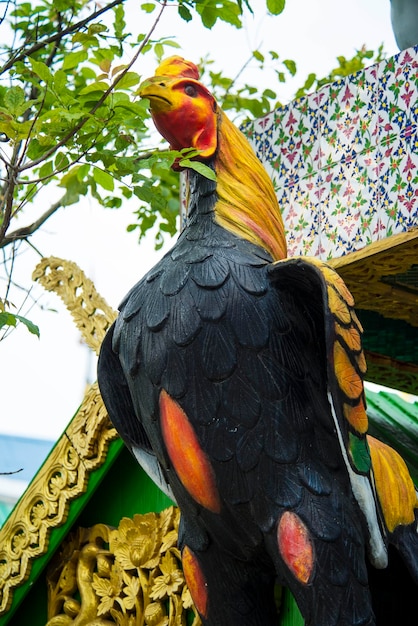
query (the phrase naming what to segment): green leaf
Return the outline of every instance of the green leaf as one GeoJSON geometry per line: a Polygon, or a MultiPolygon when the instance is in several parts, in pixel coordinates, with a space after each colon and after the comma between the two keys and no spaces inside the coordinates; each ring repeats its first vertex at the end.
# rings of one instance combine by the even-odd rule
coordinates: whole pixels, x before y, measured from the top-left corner
{"type": "MultiPolygon", "coordinates": [[[[0,132],[4,132],[10,139],[16,140],[27,139],[32,129],[33,124],[32,121],[23,122],[14,120],[0,123],[0,132]]],[[[22,108],[26,108],[25,106],[22,108]]]]}
{"type": "Polygon", "coordinates": [[[36,60],[32,58],[28,58],[31,65],[33,72],[47,84],[49,84],[52,82],[53,78],[52,74],[48,66],[44,63],[36,60]]]}
{"type": "MultiPolygon", "coordinates": [[[[200,10],[201,17],[203,25],[207,28],[210,29],[213,27],[217,20],[218,16],[216,11],[211,7],[204,7],[203,10],[200,10]]],[[[199,10],[199,7],[197,7],[197,10],[199,10]]]]}
{"type": "Polygon", "coordinates": [[[67,206],[78,201],[80,197],[80,195],[85,196],[88,188],[86,182],[78,178],[78,172],[83,166],[75,166],[68,171],[61,179],[58,186],[66,188],[66,193],[63,200],[63,206],[67,206]]]}
{"type": "Polygon", "coordinates": [[[37,159],[44,151],[45,153],[45,147],[41,145],[37,138],[33,138],[29,143],[27,152],[27,156],[31,159],[37,159]]]}
{"type": "Polygon", "coordinates": [[[168,39],[167,39],[163,41],[164,45],[164,46],[168,46],[179,49],[180,48],[181,48],[180,44],[176,41],[168,39]]]}
{"type": "Polygon", "coordinates": [[[62,67],[63,70],[68,70],[76,68],[79,65],[86,60],[87,60],[88,56],[87,51],[83,50],[79,50],[81,51],[71,52],[65,55],[62,67]]]}
{"type": "Polygon", "coordinates": [[[164,48],[162,44],[160,43],[156,43],[154,47],[155,55],[160,62],[164,54],[164,48]]]}
{"type": "Polygon", "coordinates": [[[241,11],[238,3],[227,0],[221,0],[219,1],[206,2],[200,3],[196,3],[195,6],[196,11],[200,14],[203,25],[210,30],[218,19],[235,26],[239,28],[243,27],[240,18],[241,11]]]}
{"type": "Polygon", "coordinates": [[[204,164],[200,162],[185,158],[179,161],[179,165],[182,167],[186,167],[194,170],[199,173],[206,178],[213,181],[216,181],[216,174],[211,168],[204,164]]]}
{"type": "Polygon", "coordinates": [[[3,328],[5,326],[11,326],[16,327],[18,321],[24,324],[30,333],[34,334],[39,337],[40,335],[39,328],[32,322],[26,318],[22,316],[13,314],[9,312],[4,311],[0,313],[0,328],[3,328]]]}
{"type": "Polygon", "coordinates": [[[25,101],[25,93],[23,89],[18,86],[14,86],[7,90],[4,95],[4,102],[5,106],[10,113],[15,116],[19,114],[22,106],[25,101]]]}
{"type": "Polygon", "coordinates": [[[307,89],[310,89],[313,85],[316,79],[316,74],[314,73],[310,73],[307,78],[304,86],[306,90],[307,89]]]}
{"type": "Polygon", "coordinates": [[[105,190],[110,191],[114,191],[114,178],[109,174],[105,171],[96,167],[95,167],[93,171],[93,178],[97,184],[104,188],[105,190]]]}
{"type": "Polygon", "coordinates": [[[73,36],[72,43],[78,43],[82,44],[83,48],[93,48],[99,46],[99,40],[95,35],[87,34],[84,32],[81,33],[79,32],[73,36]]]}
{"type": "Polygon", "coordinates": [[[70,162],[68,157],[65,153],[61,152],[59,152],[56,157],[55,160],[55,167],[56,169],[61,171],[68,167],[68,166],[70,162]]]}
{"type": "Polygon", "coordinates": [[[254,50],[252,53],[252,54],[254,58],[262,63],[264,62],[265,58],[263,54],[257,50],[254,50]]]}
{"type": "Polygon", "coordinates": [[[53,84],[56,91],[61,95],[61,93],[67,86],[67,73],[60,69],[55,74],[53,78],[53,84]]]}
{"type": "Polygon", "coordinates": [[[283,61],[283,63],[288,70],[291,75],[294,76],[295,76],[297,69],[295,61],[294,61],[290,59],[287,59],[283,61]]]}
{"type": "Polygon", "coordinates": [[[156,6],[155,4],[151,3],[145,3],[141,5],[141,9],[145,12],[147,13],[151,13],[155,10],[156,6]]]}
{"type": "Polygon", "coordinates": [[[0,313],[0,329],[4,327],[5,326],[16,326],[16,316],[11,313],[3,311],[1,312],[0,313]]]}
{"type": "Polygon", "coordinates": [[[52,161],[47,161],[47,162],[43,164],[41,168],[39,170],[39,177],[42,178],[46,178],[50,177],[53,173],[53,165],[52,161]]]}
{"type": "Polygon", "coordinates": [[[114,11],[115,20],[114,23],[115,35],[117,39],[123,39],[125,35],[124,33],[126,25],[125,19],[125,13],[123,5],[119,4],[113,9],[114,11]]]}
{"type": "Polygon", "coordinates": [[[14,134],[14,129],[12,124],[10,120],[8,121],[2,121],[1,122],[2,118],[0,115],[0,132],[7,136],[7,137],[12,138],[14,134]]]}
{"type": "Polygon", "coordinates": [[[116,89],[128,89],[136,85],[140,82],[140,78],[138,74],[135,72],[127,72],[116,85],[116,89]]]}
{"type": "Polygon", "coordinates": [[[77,180],[81,182],[87,176],[90,171],[90,165],[86,163],[81,165],[77,167],[76,172],[76,174],[77,180]]]}
{"type": "Polygon", "coordinates": [[[36,335],[39,339],[40,335],[39,327],[32,322],[28,319],[22,316],[18,315],[16,315],[16,319],[20,322],[24,324],[30,333],[36,335]]]}
{"type": "Polygon", "coordinates": [[[153,195],[152,185],[152,181],[146,181],[141,185],[137,185],[134,189],[134,193],[136,197],[145,202],[150,203],[152,199],[153,195]]]}
{"type": "Polygon", "coordinates": [[[265,89],[263,92],[263,96],[270,99],[275,99],[277,94],[270,89],[265,89]]]}
{"type": "Polygon", "coordinates": [[[178,12],[180,16],[184,21],[188,22],[192,20],[192,15],[190,11],[185,5],[181,4],[178,7],[178,12]]]}
{"type": "Polygon", "coordinates": [[[266,5],[269,12],[274,15],[278,15],[283,12],[283,11],[285,7],[285,0],[266,0],[266,5]]]}
{"type": "Polygon", "coordinates": [[[95,24],[91,24],[88,28],[88,34],[90,35],[99,34],[108,30],[108,28],[103,24],[97,23],[95,24]]]}
{"type": "Polygon", "coordinates": [[[95,92],[105,92],[109,87],[108,83],[107,83],[103,81],[97,81],[87,86],[79,91],[79,95],[84,95],[95,92]]]}

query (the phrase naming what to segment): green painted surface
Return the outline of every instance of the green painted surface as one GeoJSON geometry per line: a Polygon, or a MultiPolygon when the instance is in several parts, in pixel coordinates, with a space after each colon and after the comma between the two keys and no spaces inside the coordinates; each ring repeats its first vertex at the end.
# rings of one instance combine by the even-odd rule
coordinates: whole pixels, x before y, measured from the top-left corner
{"type": "Polygon", "coordinates": [[[159,512],[173,503],[159,490],[142,470],[129,452],[124,448],[112,467],[112,471],[107,474],[106,479],[96,490],[89,502],[89,506],[83,510],[77,521],[77,526],[90,527],[97,523],[102,523],[117,527],[122,517],[131,517],[137,513],[145,513],[151,511],[159,512]]]}
{"type": "Polygon", "coordinates": [[[418,485],[418,401],[412,402],[405,400],[400,395],[384,392],[377,393],[368,390],[366,394],[367,400],[367,411],[369,418],[369,433],[391,446],[401,454],[408,466],[415,483],[418,485]]]}
{"type": "Polygon", "coordinates": [[[364,349],[393,358],[400,361],[418,364],[418,351],[416,348],[417,335],[416,328],[404,321],[387,318],[375,312],[356,309],[359,318],[365,330],[362,340],[364,349]]]}
{"type": "Polygon", "coordinates": [[[280,626],[304,626],[304,621],[301,614],[291,593],[287,589],[283,589],[280,616],[281,617],[280,626]]]}

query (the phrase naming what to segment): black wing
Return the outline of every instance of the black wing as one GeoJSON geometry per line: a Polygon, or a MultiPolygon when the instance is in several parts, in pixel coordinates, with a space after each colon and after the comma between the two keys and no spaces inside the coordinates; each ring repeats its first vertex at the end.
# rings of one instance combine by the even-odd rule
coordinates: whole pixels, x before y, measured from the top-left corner
{"type": "Polygon", "coordinates": [[[299,302],[301,309],[308,307],[312,313],[316,329],[323,337],[325,352],[325,361],[322,365],[327,374],[327,390],[331,412],[335,424],[336,434],[354,494],[366,518],[370,537],[370,558],[377,567],[385,567],[387,563],[387,549],[382,535],[384,531],[380,514],[372,475],[371,458],[367,437],[368,422],[363,382],[366,367],[361,338],[363,330],[354,310],[354,300],[340,276],[327,264],[315,258],[303,257],[277,262],[271,266],[270,275],[277,288],[290,290],[299,302]]]}
{"type": "Polygon", "coordinates": [[[137,461],[164,493],[174,500],[172,491],[158,462],[149,440],[142,425],[136,416],[129,388],[118,356],[113,349],[113,342],[116,321],[114,322],[107,333],[101,347],[98,363],[98,381],[101,395],[111,420],[122,439],[137,461]]]}

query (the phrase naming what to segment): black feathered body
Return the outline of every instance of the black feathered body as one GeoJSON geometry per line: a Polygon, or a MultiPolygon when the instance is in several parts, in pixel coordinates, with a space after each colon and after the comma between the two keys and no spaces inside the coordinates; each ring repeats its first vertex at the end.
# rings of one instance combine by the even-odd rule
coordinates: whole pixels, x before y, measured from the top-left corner
{"type": "Polygon", "coordinates": [[[216,186],[192,172],[188,223],[171,251],[133,288],[120,306],[120,315],[104,343],[99,365],[99,383],[113,423],[130,448],[141,448],[156,457],[162,480],[168,483],[182,512],[180,547],[188,546],[199,559],[208,585],[209,603],[204,623],[213,626],[264,626],[277,623],[272,590],[275,578],[292,590],[308,624],[319,626],[374,624],[366,571],[366,546],[368,539],[365,521],[353,493],[340,447],[336,443],[336,430],[329,403],[324,330],[315,321],[321,299],[299,297],[308,292],[301,285],[271,280],[271,259],[265,251],[219,226],[215,220],[216,186]],[[221,501],[220,512],[213,512],[195,501],[176,474],[161,433],[159,402],[162,389],[182,407],[212,468],[221,501]],[[278,545],[278,521],[286,510],[292,512],[308,527],[314,564],[307,580],[298,579],[285,563],[278,545]]]}

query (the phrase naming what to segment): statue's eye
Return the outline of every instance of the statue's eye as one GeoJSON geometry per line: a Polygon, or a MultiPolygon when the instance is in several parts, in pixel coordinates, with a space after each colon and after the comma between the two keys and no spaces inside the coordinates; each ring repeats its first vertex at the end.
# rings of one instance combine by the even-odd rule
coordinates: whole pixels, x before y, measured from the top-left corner
{"type": "Polygon", "coordinates": [[[185,94],[189,96],[189,97],[193,97],[193,98],[197,96],[197,90],[194,85],[189,84],[185,86],[184,90],[185,94]]]}

